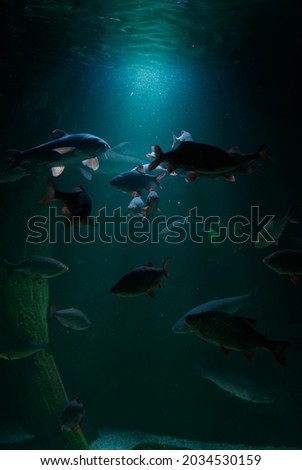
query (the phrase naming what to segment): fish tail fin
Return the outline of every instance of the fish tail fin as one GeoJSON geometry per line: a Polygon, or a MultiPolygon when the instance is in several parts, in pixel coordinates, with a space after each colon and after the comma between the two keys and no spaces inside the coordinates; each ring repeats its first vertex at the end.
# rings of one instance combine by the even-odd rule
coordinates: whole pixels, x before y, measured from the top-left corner
{"type": "Polygon", "coordinates": [[[267,153],[266,148],[266,144],[264,144],[260,146],[256,153],[258,159],[265,161],[270,162],[270,163],[274,161],[274,159],[267,153]]]}
{"type": "Polygon", "coordinates": [[[284,355],[284,350],[292,345],[292,343],[288,341],[276,341],[272,343],[271,351],[272,353],[275,358],[281,365],[285,366],[286,364],[285,356],[284,355]]]}
{"type": "Polygon", "coordinates": [[[158,145],[156,145],[152,147],[152,150],[155,154],[155,159],[150,163],[148,167],[148,171],[151,171],[155,169],[162,161],[163,153],[161,149],[158,145]]]}
{"type": "Polygon", "coordinates": [[[55,305],[51,305],[49,311],[47,315],[47,323],[54,317],[56,313],[56,309],[55,305]]]}
{"type": "Polygon", "coordinates": [[[6,271],[6,279],[11,275],[14,269],[14,265],[7,260],[3,258],[1,259],[0,260],[0,264],[6,271]]]}
{"type": "Polygon", "coordinates": [[[47,185],[47,191],[46,196],[39,201],[42,204],[46,204],[56,199],[56,190],[55,186],[51,180],[48,180],[47,185]]]}
{"type": "Polygon", "coordinates": [[[165,258],[163,262],[163,272],[166,277],[169,277],[169,271],[168,273],[167,268],[169,260],[168,258],[165,258]]]}

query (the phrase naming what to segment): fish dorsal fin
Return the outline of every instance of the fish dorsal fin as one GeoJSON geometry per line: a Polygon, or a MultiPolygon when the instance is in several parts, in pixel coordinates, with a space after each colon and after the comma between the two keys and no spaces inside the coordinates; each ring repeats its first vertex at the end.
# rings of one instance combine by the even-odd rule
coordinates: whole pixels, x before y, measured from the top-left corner
{"type": "Polygon", "coordinates": [[[59,166],[57,167],[52,167],[51,170],[53,177],[57,177],[61,175],[63,172],[65,168],[64,166],[59,166]]]}
{"type": "Polygon", "coordinates": [[[149,267],[153,267],[153,263],[152,262],[148,262],[143,266],[149,267]]]}
{"type": "Polygon", "coordinates": [[[140,172],[138,173],[143,173],[144,174],[145,173],[144,169],[142,165],[138,165],[140,166],[136,167],[136,171],[140,172]]]}
{"type": "Polygon", "coordinates": [[[70,305],[66,305],[62,308],[65,309],[74,308],[70,305]]]}
{"type": "Polygon", "coordinates": [[[52,135],[56,138],[59,138],[67,135],[67,133],[63,130],[60,129],[56,129],[52,131],[52,135]]]}
{"type": "Polygon", "coordinates": [[[95,171],[99,169],[99,162],[97,157],[93,158],[85,160],[82,161],[82,164],[86,166],[95,171]]]}

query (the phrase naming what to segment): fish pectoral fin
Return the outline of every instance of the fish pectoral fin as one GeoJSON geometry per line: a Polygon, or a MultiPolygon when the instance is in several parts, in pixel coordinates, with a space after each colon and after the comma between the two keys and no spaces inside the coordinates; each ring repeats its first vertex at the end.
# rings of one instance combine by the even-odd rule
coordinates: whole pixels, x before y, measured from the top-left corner
{"type": "Polygon", "coordinates": [[[294,284],[296,284],[298,281],[298,275],[294,273],[290,275],[290,281],[294,284]]]}
{"type": "Polygon", "coordinates": [[[96,157],[82,161],[83,164],[88,167],[95,171],[99,169],[99,162],[97,157],[96,157]]]}
{"type": "Polygon", "coordinates": [[[151,289],[149,289],[146,291],[146,295],[147,295],[152,298],[155,298],[155,294],[153,290],[153,289],[149,288],[151,289]]]}
{"type": "Polygon", "coordinates": [[[255,356],[256,352],[255,350],[250,350],[248,351],[244,351],[244,356],[249,360],[253,358],[255,356]]]}
{"type": "Polygon", "coordinates": [[[162,288],[162,284],[160,280],[157,285],[157,287],[162,288]]]}
{"type": "Polygon", "coordinates": [[[224,179],[229,182],[235,182],[236,180],[234,175],[224,175],[224,179]]]}
{"type": "Polygon", "coordinates": [[[57,147],[59,148],[54,148],[53,151],[54,151],[60,154],[60,155],[64,155],[70,153],[75,150],[76,150],[76,147],[57,147]]]}
{"type": "Polygon", "coordinates": [[[239,317],[243,320],[250,326],[253,327],[255,327],[257,323],[257,320],[252,318],[244,317],[239,317]]]}
{"type": "Polygon", "coordinates": [[[230,349],[229,349],[226,347],[222,345],[221,344],[221,348],[223,352],[224,356],[228,357],[231,353],[230,349]]]}
{"type": "Polygon", "coordinates": [[[72,214],[68,208],[67,206],[63,206],[61,212],[62,210],[63,215],[68,216],[68,217],[72,215],[72,214]]]}
{"type": "Polygon", "coordinates": [[[187,175],[187,181],[191,183],[194,182],[197,178],[198,177],[198,173],[194,172],[190,172],[192,171],[188,172],[187,171],[186,177],[187,175]]]}
{"type": "Polygon", "coordinates": [[[61,175],[63,172],[65,168],[64,166],[59,166],[57,167],[52,167],[51,170],[53,177],[57,177],[61,175]]]}

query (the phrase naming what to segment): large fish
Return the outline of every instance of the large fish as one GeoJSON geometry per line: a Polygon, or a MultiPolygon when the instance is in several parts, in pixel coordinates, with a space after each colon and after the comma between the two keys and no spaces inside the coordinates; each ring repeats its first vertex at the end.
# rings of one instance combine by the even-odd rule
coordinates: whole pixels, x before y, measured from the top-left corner
{"type": "Polygon", "coordinates": [[[142,195],[144,189],[148,190],[155,184],[160,187],[160,181],[164,174],[165,173],[155,176],[151,176],[147,174],[142,170],[144,169],[140,166],[133,170],[119,174],[112,179],[111,178],[110,184],[120,190],[124,192],[131,192],[135,191],[139,194],[142,195]]]}
{"type": "Polygon", "coordinates": [[[40,351],[44,350],[49,352],[49,344],[43,344],[30,340],[14,338],[15,339],[10,339],[0,343],[0,358],[8,360],[17,360],[25,358],[30,356],[40,351]]]}
{"type": "Polygon", "coordinates": [[[201,377],[215,384],[216,386],[234,396],[245,401],[260,404],[269,404],[274,402],[274,398],[268,389],[264,386],[252,380],[239,376],[218,371],[209,370],[199,365],[195,365],[195,369],[201,377]]]}
{"type": "Polygon", "coordinates": [[[183,170],[187,172],[187,179],[192,182],[199,176],[216,177],[222,177],[231,182],[234,181],[234,177],[233,172],[240,170],[246,172],[246,168],[249,163],[257,159],[271,161],[271,157],[267,154],[263,145],[254,153],[245,155],[233,152],[229,153],[217,147],[211,145],[193,142],[181,142],[176,149],[163,153],[159,146],[151,147],[155,153],[155,159],[149,164],[148,171],[151,171],[164,162],[168,169],[169,173],[179,169],[183,170]]]}
{"type": "Polygon", "coordinates": [[[100,138],[91,134],[86,133],[68,134],[64,131],[57,129],[53,131],[54,139],[37,146],[23,151],[17,150],[9,150],[9,154],[11,162],[8,166],[6,172],[17,166],[28,169],[33,169],[46,166],[52,167],[53,176],[57,176],[61,174],[66,166],[70,166],[82,162],[91,169],[96,170],[99,168],[98,156],[104,153],[110,148],[107,142],[100,138]]]}
{"type": "Polygon", "coordinates": [[[82,434],[81,424],[85,415],[85,409],[84,405],[80,402],[78,398],[77,398],[67,403],[60,415],[61,429],[68,431],[73,431],[82,434]]]}
{"type": "Polygon", "coordinates": [[[2,265],[6,270],[8,275],[14,272],[20,273],[25,277],[31,278],[34,281],[40,281],[44,279],[52,278],[60,275],[66,272],[69,268],[64,264],[57,260],[53,258],[41,256],[32,256],[23,260],[22,262],[14,264],[4,259],[0,260],[2,265]]]}
{"type": "Polygon", "coordinates": [[[67,306],[62,309],[57,310],[53,304],[50,308],[47,319],[48,323],[54,316],[58,321],[62,325],[68,330],[82,330],[86,329],[90,327],[90,321],[84,313],[77,309],[71,306],[67,306]]]}
{"type": "Polygon", "coordinates": [[[62,212],[71,222],[78,220],[79,222],[84,224],[88,223],[88,218],[91,213],[92,207],[92,203],[90,197],[82,186],[76,187],[73,192],[64,192],[57,190],[52,181],[50,179],[47,185],[47,193],[45,197],[39,203],[46,204],[59,199],[63,203],[62,212]]]}
{"type": "Polygon", "coordinates": [[[163,275],[167,277],[169,276],[167,269],[168,259],[165,259],[162,268],[153,267],[152,263],[148,263],[147,265],[135,268],[121,277],[119,281],[110,289],[112,293],[120,296],[131,297],[143,294],[146,294],[151,297],[155,297],[155,294],[153,288],[157,286],[157,287],[161,287],[161,279],[163,275]]]}
{"type": "Polygon", "coordinates": [[[292,282],[295,283],[298,281],[298,276],[302,274],[302,250],[287,249],[276,251],[267,256],[263,260],[263,262],[266,266],[280,274],[289,275],[292,282]]]}
{"type": "Polygon", "coordinates": [[[275,358],[280,364],[285,365],[284,349],[292,345],[289,341],[277,341],[271,340],[262,335],[255,328],[256,320],[237,316],[224,312],[217,311],[213,312],[209,311],[204,313],[187,315],[185,320],[196,335],[205,341],[221,347],[225,355],[229,355],[231,350],[242,351],[247,358],[252,358],[257,350],[267,350],[271,352],[275,358]]]}
{"type": "Polygon", "coordinates": [[[228,297],[211,300],[207,302],[201,304],[188,311],[180,318],[177,321],[172,328],[172,331],[177,334],[182,333],[193,333],[193,331],[185,320],[188,315],[198,315],[205,312],[212,311],[221,311],[233,314],[240,310],[242,308],[246,306],[250,305],[249,299],[253,293],[251,291],[250,293],[239,296],[228,297]]]}

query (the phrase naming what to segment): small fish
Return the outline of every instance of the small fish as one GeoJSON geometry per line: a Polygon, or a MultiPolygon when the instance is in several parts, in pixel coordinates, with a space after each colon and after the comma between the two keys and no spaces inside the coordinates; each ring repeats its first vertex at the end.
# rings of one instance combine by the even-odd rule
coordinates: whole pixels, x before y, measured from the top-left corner
{"type": "Polygon", "coordinates": [[[208,370],[198,364],[194,367],[201,377],[213,383],[221,389],[242,400],[249,402],[260,404],[269,404],[274,402],[274,398],[267,388],[256,382],[240,376],[228,374],[223,372],[208,370]]]}
{"type": "Polygon", "coordinates": [[[132,194],[133,198],[128,206],[128,214],[129,218],[131,216],[139,215],[143,216],[142,211],[143,208],[145,204],[141,197],[138,194],[135,190],[132,194]]]}
{"type": "Polygon", "coordinates": [[[0,173],[0,183],[12,183],[20,180],[27,176],[30,176],[30,172],[27,170],[19,166],[17,166],[10,169],[11,170],[6,170],[0,173]]]}
{"type": "Polygon", "coordinates": [[[53,304],[50,308],[47,319],[48,322],[54,317],[66,328],[69,330],[84,330],[90,327],[91,323],[85,314],[79,310],[71,306],[67,306],[62,309],[58,310],[56,308],[53,304]]]}
{"type": "Polygon", "coordinates": [[[76,187],[73,192],[64,192],[57,190],[52,181],[50,179],[47,184],[47,193],[45,197],[39,202],[42,204],[46,204],[55,200],[61,200],[63,203],[62,212],[65,216],[69,218],[70,222],[76,221],[75,217],[77,217],[80,222],[85,224],[88,223],[88,218],[91,213],[92,207],[92,203],[90,198],[85,189],[81,186],[76,187]]]}
{"type": "Polygon", "coordinates": [[[80,402],[78,398],[69,401],[63,410],[60,415],[61,429],[68,431],[73,431],[82,434],[81,425],[85,415],[85,409],[84,405],[80,402]]]}
{"type": "Polygon", "coordinates": [[[146,218],[151,219],[153,219],[158,211],[160,211],[159,207],[159,197],[156,191],[152,188],[151,187],[146,201],[146,205],[147,206],[143,207],[142,212],[146,218]]]}
{"type": "Polygon", "coordinates": [[[173,142],[172,144],[172,148],[174,148],[181,142],[193,142],[193,140],[192,135],[188,132],[184,130],[182,130],[180,135],[178,138],[173,132],[172,135],[173,142]]]}
{"type": "Polygon", "coordinates": [[[278,240],[282,235],[287,224],[290,223],[299,224],[299,222],[291,217],[288,210],[284,217],[278,219],[274,219],[269,222],[263,229],[258,232],[257,236],[257,240],[254,245],[257,248],[265,248],[273,244],[278,245],[278,240]],[[270,236],[269,240],[266,232],[268,232],[270,236]]]}
{"type": "Polygon", "coordinates": [[[158,145],[151,148],[155,153],[155,159],[149,164],[148,171],[152,171],[160,164],[165,163],[169,173],[178,169],[187,171],[187,180],[191,182],[195,181],[198,176],[205,176],[214,178],[218,177],[222,177],[230,182],[234,182],[234,177],[233,172],[240,170],[250,162],[258,159],[272,161],[271,157],[267,153],[262,145],[254,154],[249,154],[229,153],[217,147],[211,145],[193,142],[181,142],[177,148],[164,153],[158,145]]]}
{"type": "Polygon", "coordinates": [[[289,275],[291,282],[296,283],[298,280],[298,276],[302,274],[302,251],[298,250],[288,249],[276,251],[267,256],[263,260],[263,262],[266,266],[280,274],[289,275]]]}
{"type": "Polygon", "coordinates": [[[155,176],[146,175],[141,165],[134,170],[128,171],[130,172],[121,173],[113,178],[110,182],[111,185],[124,192],[131,192],[135,191],[141,195],[144,189],[148,190],[154,183],[161,187],[160,182],[165,173],[155,176]]]}
{"type": "Polygon", "coordinates": [[[72,134],[68,134],[64,131],[57,129],[52,132],[54,139],[37,146],[23,151],[12,149],[8,150],[10,162],[6,170],[19,166],[29,169],[40,167],[48,166],[52,167],[53,176],[59,176],[64,170],[65,166],[69,166],[81,162],[92,169],[97,170],[99,166],[98,158],[97,157],[106,152],[110,147],[107,142],[100,138],[91,134],[84,133],[72,134]]]}
{"type": "Polygon", "coordinates": [[[69,268],[64,264],[57,260],[53,258],[41,256],[31,256],[19,263],[14,264],[4,259],[0,261],[2,265],[6,270],[8,276],[14,272],[21,273],[24,277],[28,277],[34,281],[41,281],[44,279],[52,278],[60,275],[66,272],[69,268]]]}
{"type": "Polygon", "coordinates": [[[205,341],[218,346],[222,348],[223,352],[226,356],[233,350],[242,351],[247,358],[252,358],[257,350],[268,350],[272,353],[274,357],[281,365],[285,365],[284,350],[292,345],[289,341],[274,341],[266,338],[255,329],[256,320],[252,319],[241,317],[218,311],[213,312],[209,311],[204,313],[187,315],[185,321],[197,336],[205,341]]]}
{"type": "Polygon", "coordinates": [[[251,292],[240,296],[236,296],[216,299],[211,300],[203,303],[193,308],[188,311],[176,322],[172,328],[173,333],[177,334],[188,333],[193,333],[193,331],[190,327],[186,322],[186,316],[191,315],[199,314],[210,311],[223,311],[227,313],[234,314],[242,308],[251,304],[248,299],[251,297],[253,291],[251,292]]]}
{"type": "Polygon", "coordinates": [[[42,344],[31,340],[21,339],[14,338],[0,343],[0,358],[8,360],[17,360],[25,358],[30,356],[40,351],[44,350],[49,353],[49,344],[42,344]]]}
{"type": "Polygon", "coordinates": [[[167,271],[168,259],[165,259],[162,268],[153,267],[152,263],[148,263],[148,264],[144,266],[138,267],[125,274],[110,290],[114,294],[121,296],[130,297],[139,295],[146,294],[154,299],[155,295],[153,288],[156,286],[161,288],[161,278],[163,275],[168,278],[169,274],[167,271]]]}

